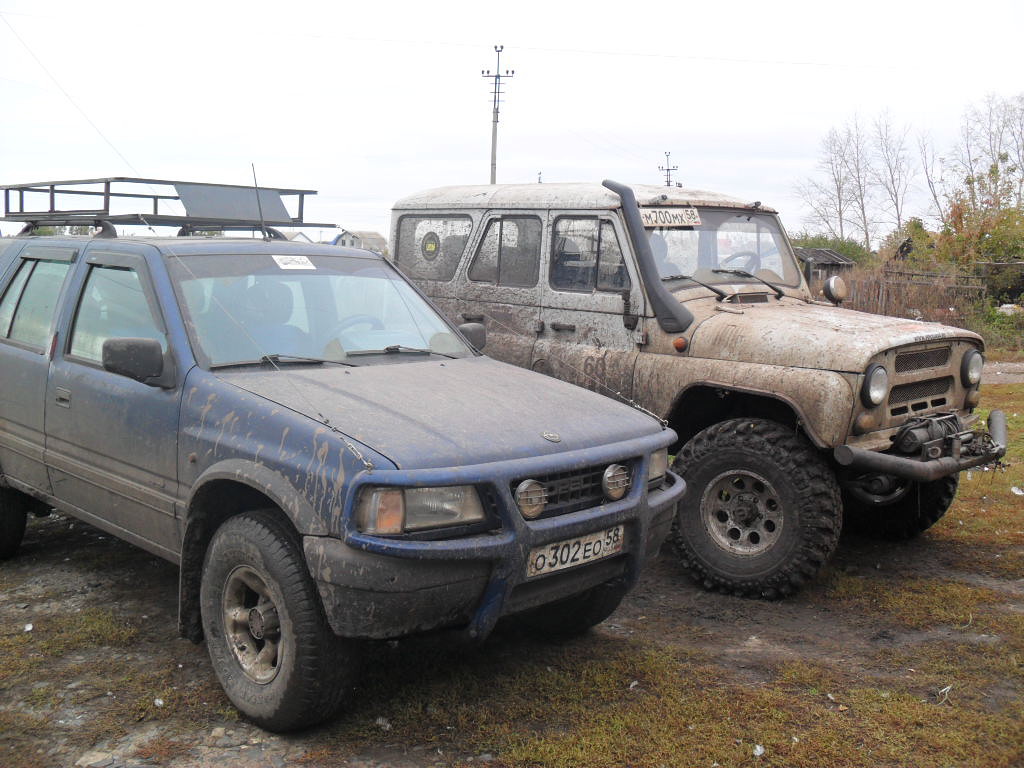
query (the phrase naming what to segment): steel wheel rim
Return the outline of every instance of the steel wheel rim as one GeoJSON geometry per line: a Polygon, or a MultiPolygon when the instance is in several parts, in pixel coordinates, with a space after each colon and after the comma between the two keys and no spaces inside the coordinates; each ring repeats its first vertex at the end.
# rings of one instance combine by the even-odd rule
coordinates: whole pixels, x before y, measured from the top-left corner
{"type": "Polygon", "coordinates": [[[245,676],[257,684],[268,684],[276,678],[282,659],[282,648],[279,616],[277,606],[266,579],[254,569],[248,566],[238,566],[227,577],[222,599],[222,604],[226,641],[245,676]]]}
{"type": "Polygon", "coordinates": [[[775,489],[764,477],[748,470],[731,470],[715,477],[706,487],[701,499],[700,512],[703,525],[710,539],[720,548],[733,554],[753,557],[768,551],[779,542],[784,526],[783,506],[775,489]]]}

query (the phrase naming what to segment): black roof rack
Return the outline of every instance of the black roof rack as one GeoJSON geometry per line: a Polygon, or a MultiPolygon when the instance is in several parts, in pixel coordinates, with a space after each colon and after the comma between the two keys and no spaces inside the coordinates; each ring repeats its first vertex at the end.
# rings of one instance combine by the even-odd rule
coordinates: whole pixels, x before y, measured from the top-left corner
{"type": "Polygon", "coordinates": [[[283,239],[283,235],[271,227],[292,226],[335,228],[335,224],[311,223],[303,221],[305,196],[317,194],[315,190],[258,187],[249,186],[126,177],[50,181],[0,186],[4,194],[4,220],[26,223],[21,234],[30,234],[40,226],[91,226],[99,228],[98,237],[117,237],[113,224],[152,226],[179,226],[178,236],[210,231],[267,231],[270,235],[283,239]],[[292,217],[285,205],[284,197],[297,198],[297,215],[292,217]],[[185,213],[173,213],[167,210],[176,200],[185,213]],[[95,206],[84,205],[81,198],[97,202],[95,206]]]}

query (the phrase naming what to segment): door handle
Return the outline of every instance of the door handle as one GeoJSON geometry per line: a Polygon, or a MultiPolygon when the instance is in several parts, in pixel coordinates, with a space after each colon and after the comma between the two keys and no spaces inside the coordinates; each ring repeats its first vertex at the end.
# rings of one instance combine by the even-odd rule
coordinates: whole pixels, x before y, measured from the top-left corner
{"type": "Polygon", "coordinates": [[[71,392],[67,389],[57,387],[55,394],[55,401],[58,406],[69,408],[71,403],[71,392]]]}
{"type": "Polygon", "coordinates": [[[552,322],[550,327],[556,331],[568,331],[573,332],[577,330],[575,324],[558,322],[552,322]]]}
{"type": "Polygon", "coordinates": [[[482,323],[484,320],[484,314],[478,314],[462,313],[461,316],[465,322],[478,322],[482,323]]]}

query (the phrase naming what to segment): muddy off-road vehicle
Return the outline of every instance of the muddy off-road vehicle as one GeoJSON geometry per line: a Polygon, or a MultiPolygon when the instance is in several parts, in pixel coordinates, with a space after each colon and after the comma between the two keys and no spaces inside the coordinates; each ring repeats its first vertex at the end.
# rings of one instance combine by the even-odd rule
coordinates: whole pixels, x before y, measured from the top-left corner
{"type": "Polygon", "coordinates": [[[688,482],[671,538],[686,567],[704,587],[766,597],[788,595],[814,575],[834,552],[843,523],[882,537],[903,538],[923,532],[943,515],[954,499],[960,470],[997,460],[1006,449],[1006,417],[993,411],[986,432],[972,413],[979,403],[983,342],[974,332],[838,308],[846,290],[837,279],[827,285],[827,303],[812,297],[775,210],[712,193],[660,186],[628,186],[608,181],[598,184],[547,184],[447,187],[411,195],[393,206],[393,259],[450,318],[487,325],[488,355],[639,404],[666,421],[678,434],[674,467],[688,482]]]}
{"type": "Polygon", "coordinates": [[[246,237],[114,237],[114,224],[176,225],[187,231],[303,223],[288,215],[279,195],[306,193],[289,190],[254,189],[150,180],[105,179],[8,187],[6,217],[27,223],[20,237],[0,241],[0,560],[16,554],[29,513],[55,508],[180,565],[180,630],[195,642],[205,638],[216,673],[233,704],[256,723],[277,731],[295,728],[329,718],[344,701],[358,667],[360,642],[450,627],[456,636],[482,640],[506,614],[545,636],[579,633],[610,615],[667,535],[684,484],[668,467],[667,448],[677,436],[640,410],[483,356],[484,328],[449,324],[391,264],[369,251],[246,237]],[[99,226],[97,237],[33,236],[41,224],[99,226]],[[103,204],[71,215],[54,208],[63,195],[100,195],[103,204]],[[110,205],[142,198],[146,214],[111,214],[110,205]],[[171,200],[185,204],[186,216],[156,213],[171,200]],[[118,191],[127,183],[169,192],[118,191]],[[25,211],[25,200],[41,197],[42,211],[25,211]]]}

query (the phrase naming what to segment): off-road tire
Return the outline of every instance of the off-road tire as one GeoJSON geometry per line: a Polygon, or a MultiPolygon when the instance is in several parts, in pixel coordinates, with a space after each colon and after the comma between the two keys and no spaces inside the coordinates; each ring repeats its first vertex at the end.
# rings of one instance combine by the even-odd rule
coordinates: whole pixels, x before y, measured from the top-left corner
{"type": "MultiPolygon", "coordinates": [[[[670,538],[674,549],[689,572],[704,588],[743,596],[775,599],[794,593],[819,572],[837,547],[842,524],[841,492],[833,472],[808,440],[790,427],[765,419],[748,418],[720,422],[695,435],[677,454],[673,467],[687,482],[687,492],[678,507],[670,538]],[[745,554],[726,549],[726,545],[717,541],[712,524],[706,523],[701,505],[706,493],[735,474],[750,473],[750,478],[763,478],[769,489],[779,534],[768,550],[745,554]]],[[[713,507],[718,503],[708,497],[708,516],[719,514],[713,507]]]]}
{"type": "Polygon", "coordinates": [[[934,481],[924,483],[914,482],[903,496],[893,503],[882,505],[873,505],[866,501],[853,497],[849,492],[843,491],[844,515],[849,530],[873,538],[894,541],[908,540],[921,534],[941,519],[952,504],[958,488],[960,474],[954,474],[934,481]]]}
{"type": "Polygon", "coordinates": [[[609,617],[620,604],[627,591],[621,583],[600,584],[577,595],[532,609],[515,616],[517,623],[532,634],[542,637],[563,639],[583,634],[609,617]]]}
{"type": "Polygon", "coordinates": [[[0,560],[10,559],[17,551],[23,539],[26,526],[27,516],[31,500],[19,492],[9,488],[0,488],[0,560]]]}
{"type": "Polygon", "coordinates": [[[228,697],[242,714],[263,728],[278,732],[296,730],[327,720],[337,712],[359,668],[359,650],[357,642],[336,637],[329,627],[314,583],[309,575],[296,534],[270,510],[259,510],[232,517],[214,533],[204,560],[200,594],[203,629],[214,669],[228,697]],[[257,682],[244,669],[229,641],[230,632],[225,616],[226,590],[240,571],[258,574],[272,595],[280,625],[276,674],[270,682],[257,682]]]}

